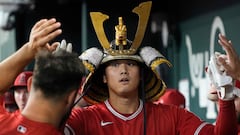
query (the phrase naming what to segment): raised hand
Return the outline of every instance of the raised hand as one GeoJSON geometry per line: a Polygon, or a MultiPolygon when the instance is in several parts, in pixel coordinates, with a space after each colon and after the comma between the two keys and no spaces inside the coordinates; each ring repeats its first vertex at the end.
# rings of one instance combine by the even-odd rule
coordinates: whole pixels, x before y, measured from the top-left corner
{"type": "Polygon", "coordinates": [[[224,35],[220,34],[219,35],[219,39],[218,41],[221,46],[222,46],[226,53],[226,55],[220,55],[222,56],[218,57],[218,61],[221,63],[225,70],[226,74],[237,80],[240,80],[240,60],[237,53],[233,47],[231,40],[228,40],[224,35]]]}
{"type": "Polygon", "coordinates": [[[41,49],[46,49],[50,51],[54,51],[56,48],[58,44],[56,43],[54,43],[51,45],[48,43],[62,33],[62,31],[60,28],[61,25],[59,21],[58,23],[55,18],[51,18],[53,19],[43,19],[37,22],[33,27],[31,31],[28,44],[33,51],[35,53],[39,51],[41,49]]]}
{"type": "Polygon", "coordinates": [[[4,93],[11,85],[12,83],[20,72],[22,72],[26,65],[28,64],[34,59],[37,52],[43,49],[47,49],[49,51],[54,51],[59,43],[56,42],[51,45],[48,43],[51,41],[63,32],[60,28],[61,24],[60,23],[56,21],[57,20],[53,18],[51,19],[43,19],[37,22],[33,27],[30,34],[29,41],[23,45],[20,49],[7,58],[0,62],[0,70],[1,74],[0,78],[0,82],[5,82],[0,85],[0,95],[4,93]]]}

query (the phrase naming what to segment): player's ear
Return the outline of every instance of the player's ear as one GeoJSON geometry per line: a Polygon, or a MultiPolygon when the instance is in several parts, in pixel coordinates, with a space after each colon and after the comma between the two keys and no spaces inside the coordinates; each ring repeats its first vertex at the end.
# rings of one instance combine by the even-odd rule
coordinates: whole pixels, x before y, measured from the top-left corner
{"type": "Polygon", "coordinates": [[[27,88],[28,92],[30,92],[32,81],[32,76],[28,78],[27,83],[27,88]]]}
{"type": "Polygon", "coordinates": [[[106,83],[107,83],[106,75],[103,75],[103,82],[106,83]]]}
{"type": "Polygon", "coordinates": [[[75,90],[71,92],[67,97],[67,105],[70,106],[72,105],[76,98],[77,94],[78,91],[75,90]]]}

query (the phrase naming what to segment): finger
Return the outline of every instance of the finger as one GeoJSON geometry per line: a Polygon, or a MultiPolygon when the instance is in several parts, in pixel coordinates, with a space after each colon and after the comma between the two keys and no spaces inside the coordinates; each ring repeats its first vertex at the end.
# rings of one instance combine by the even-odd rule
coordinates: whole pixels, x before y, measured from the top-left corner
{"type": "Polygon", "coordinates": [[[43,36],[49,35],[47,34],[54,32],[52,31],[60,30],[60,28],[61,24],[58,22],[55,23],[50,25],[48,25],[45,27],[43,27],[45,28],[40,31],[42,37],[43,36]]]}
{"type": "Polygon", "coordinates": [[[38,31],[41,31],[45,29],[45,28],[50,26],[56,23],[58,23],[55,18],[52,18],[48,20],[43,23],[42,24],[42,25],[38,27],[38,31]]]}
{"type": "Polygon", "coordinates": [[[220,40],[227,42],[228,40],[225,35],[224,35],[220,33],[219,35],[218,35],[220,40]]]}
{"type": "Polygon", "coordinates": [[[61,41],[60,48],[66,50],[67,44],[66,45],[66,40],[64,39],[61,41]]]}
{"type": "Polygon", "coordinates": [[[232,41],[227,39],[224,35],[220,34],[219,33],[219,37],[221,45],[225,48],[224,49],[228,50],[229,54],[231,51],[231,54],[236,54],[236,53],[233,47],[232,42],[232,41]]]}
{"type": "Polygon", "coordinates": [[[231,42],[228,41],[226,37],[221,34],[219,34],[219,41],[218,39],[219,44],[224,48],[222,49],[227,49],[226,52],[227,50],[231,51],[231,46],[230,48],[231,43],[230,45],[231,42]]]}
{"type": "Polygon", "coordinates": [[[225,59],[219,58],[218,60],[220,64],[221,62],[221,64],[225,70],[226,71],[231,71],[231,67],[227,62],[225,59]]]}
{"type": "Polygon", "coordinates": [[[227,59],[224,57],[218,57],[217,60],[220,64],[224,64],[222,63],[226,62],[227,59]]]}
{"type": "Polygon", "coordinates": [[[40,39],[42,41],[38,41],[42,43],[41,46],[47,45],[45,44],[47,43],[54,39],[62,33],[62,31],[63,30],[59,29],[57,30],[56,30],[49,34],[48,35],[40,36],[39,40],[40,39]]]}
{"type": "Polygon", "coordinates": [[[57,48],[59,44],[60,43],[57,42],[53,43],[51,46],[48,42],[46,46],[47,50],[51,52],[56,51],[57,48]]]}
{"type": "Polygon", "coordinates": [[[32,29],[38,29],[41,25],[47,21],[47,19],[42,19],[40,20],[34,25],[32,29]]]}
{"type": "MultiPolygon", "coordinates": [[[[232,56],[234,58],[238,58],[238,54],[237,53],[233,47],[231,40],[228,41],[230,46],[229,47],[231,51],[232,55],[228,57],[230,57],[232,56]]],[[[231,59],[232,59],[232,58],[231,57],[231,59]]]]}
{"type": "Polygon", "coordinates": [[[72,43],[68,43],[66,50],[66,51],[71,53],[72,51],[72,43]]]}
{"type": "Polygon", "coordinates": [[[58,48],[59,42],[54,42],[51,46],[51,51],[52,51],[56,50],[57,46],[58,48]]]}
{"type": "Polygon", "coordinates": [[[60,47],[61,44],[58,42],[55,52],[56,50],[56,52],[59,51],[60,47]]]}
{"type": "Polygon", "coordinates": [[[32,36],[36,35],[40,32],[39,28],[45,23],[47,22],[47,19],[43,19],[39,21],[33,26],[32,30],[31,28],[30,38],[30,40],[32,36]]]}
{"type": "Polygon", "coordinates": [[[226,53],[230,58],[231,59],[233,57],[235,57],[235,52],[232,46],[232,45],[231,41],[227,41],[227,40],[224,36],[220,34],[219,36],[219,40],[218,41],[221,46],[222,46],[226,53]]]}
{"type": "Polygon", "coordinates": [[[54,19],[52,19],[45,21],[41,21],[44,23],[38,23],[41,24],[39,27],[33,30],[32,29],[31,36],[34,38],[39,38],[44,37],[55,30],[58,30],[60,28],[61,24],[60,22],[56,22],[56,19],[52,18],[54,19]]]}
{"type": "Polygon", "coordinates": [[[227,55],[219,55],[221,56],[217,57],[217,60],[218,62],[223,61],[227,61],[228,59],[227,55]]]}
{"type": "Polygon", "coordinates": [[[47,28],[45,27],[48,27],[53,24],[56,23],[56,19],[54,18],[51,19],[47,20],[49,19],[44,19],[38,23],[36,27],[33,28],[35,29],[32,29],[32,34],[38,33],[45,29],[47,28]]]}
{"type": "Polygon", "coordinates": [[[225,46],[224,48],[228,58],[230,62],[232,62],[236,60],[237,58],[238,60],[238,56],[236,52],[232,46],[231,41],[229,43],[231,44],[229,46],[225,46]]]}
{"type": "Polygon", "coordinates": [[[33,41],[37,41],[38,39],[38,41],[42,47],[52,40],[57,36],[61,34],[62,32],[62,31],[59,27],[62,25],[54,19],[52,19],[47,21],[41,21],[44,23],[40,23],[38,24],[43,24],[37,29],[39,30],[33,30],[33,32],[31,32],[30,40],[33,41]],[[39,29],[42,29],[40,32],[39,29]]]}

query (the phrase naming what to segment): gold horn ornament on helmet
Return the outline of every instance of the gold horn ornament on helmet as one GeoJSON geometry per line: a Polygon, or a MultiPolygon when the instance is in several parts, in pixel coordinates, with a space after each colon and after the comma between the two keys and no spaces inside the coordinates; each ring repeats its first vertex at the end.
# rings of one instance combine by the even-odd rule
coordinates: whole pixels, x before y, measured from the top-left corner
{"type": "Polygon", "coordinates": [[[117,37],[115,40],[115,44],[119,46],[120,49],[116,50],[111,48],[110,42],[108,40],[105,33],[103,25],[104,21],[105,21],[110,18],[109,17],[109,16],[100,12],[90,12],[90,16],[98,39],[101,45],[104,49],[106,51],[111,55],[127,54],[125,55],[135,54],[141,43],[143,39],[147,25],[147,24],[149,17],[152,4],[151,0],[147,2],[144,2],[142,3],[138,6],[133,9],[132,12],[138,15],[139,18],[138,23],[137,31],[136,32],[135,37],[130,48],[125,50],[120,48],[122,48],[122,46],[126,45],[127,39],[126,37],[127,33],[127,29],[125,25],[123,23],[122,17],[119,17],[119,23],[116,27],[115,25],[116,34],[115,37],[117,37]],[[118,39],[118,37],[120,37],[119,41],[118,39]]]}

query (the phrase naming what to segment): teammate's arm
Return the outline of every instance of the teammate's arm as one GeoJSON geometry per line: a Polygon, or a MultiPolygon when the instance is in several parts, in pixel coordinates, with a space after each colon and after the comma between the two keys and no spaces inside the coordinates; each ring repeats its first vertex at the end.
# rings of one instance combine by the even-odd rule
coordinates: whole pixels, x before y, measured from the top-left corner
{"type": "Polygon", "coordinates": [[[0,75],[1,73],[0,80],[0,95],[4,95],[3,94],[10,86],[16,77],[25,67],[28,64],[34,59],[35,55],[39,50],[43,49],[47,49],[51,51],[55,50],[58,44],[59,43],[54,43],[51,45],[48,44],[49,42],[62,33],[62,31],[60,28],[61,24],[60,23],[56,21],[57,20],[53,18],[51,19],[43,19],[39,21],[35,24],[31,30],[29,41],[22,46],[21,48],[4,60],[0,62],[0,75]]]}

